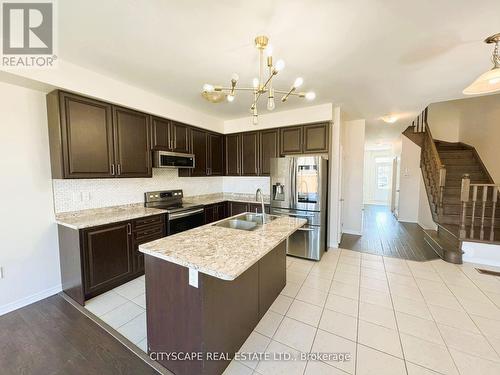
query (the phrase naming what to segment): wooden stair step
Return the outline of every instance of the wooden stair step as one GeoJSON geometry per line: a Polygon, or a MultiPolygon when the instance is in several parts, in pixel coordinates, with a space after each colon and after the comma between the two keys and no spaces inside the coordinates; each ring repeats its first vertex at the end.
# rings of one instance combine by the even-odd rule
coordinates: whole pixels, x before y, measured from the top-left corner
{"type": "Polygon", "coordinates": [[[441,235],[439,231],[431,230],[424,230],[425,235],[424,238],[425,241],[429,246],[432,249],[443,259],[449,262],[456,263],[462,263],[462,251],[460,250],[458,241],[451,241],[447,238],[441,235]]]}

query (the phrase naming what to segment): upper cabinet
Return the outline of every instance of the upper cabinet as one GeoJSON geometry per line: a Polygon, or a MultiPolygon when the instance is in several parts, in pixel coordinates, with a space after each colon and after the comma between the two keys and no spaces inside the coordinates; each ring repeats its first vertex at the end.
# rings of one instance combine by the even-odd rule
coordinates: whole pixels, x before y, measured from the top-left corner
{"type": "Polygon", "coordinates": [[[114,159],[112,109],[111,105],[98,101],[63,92],[52,92],[47,96],[49,132],[52,173],[53,178],[93,178],[112,177],[114,159]]]}
{"type": "Polygon", "coordinates": [[[203,176],[207,175],[207,169],[208,165],[207,160],[208,145],[207,138],[207,132],[203,130],[193,128],[191,131],[191,146],[192,152],[195,156],[195,167],[186,171],[191,176],[203,176]]]}
{"type": "Polygon", "coordinates": [[[152,124],[152,148],[155,150],[159,150],[183,153],[190,153],[189,130],[189,126],[177,122],[155,117],[153,117],[152,124]]]}
{"type": "Polygon", "coordinates": [[[208,153],[208,168],[207,175],[214,176],[222,176],[224,171],[224,167],[223,158],[224,155],[223,150],[223,136],[219,134],[212,133],[208,133],[208,144],[209,148],[208,153]]]}
{"type": "Polygon", "coordinates": [[[279,131],[276,129],[271,129],[269,130],[264,130],[260,132],[259,154],[260,152],[259,163],[260,163],[259,168],[260,175],[270,175],[270,159],[272,158],[279,157],[279,131]]]}
{"type": "Polygon", "coordinates": [[[240,142],[241,134],[229,134],[225,136],[225,175],[232,176],[237,176],[241,174],[240,169],[240,162],[241,158],[240,151],[240,142]]]}
{"type": "Polygon", "coordinates": [[[53,178],[101,178],[124,177],[151,177],[150,132],[150,116],[142,113],[118,107],[99,101],[60,91],[55,91],[47,95],[49,132],[52,173],[53,178]]]}
{"type": "Polygon", "coordinates": [[[259,175],[259,132],[245,132],[241,134],[241,175],[248,176],[255,176],[259,175]]]}
{"type": "Polygon", "coordinates": [[[329,145],[329,123],[319,123],[309,125],[289,127],[280,129],[280,154],[284,155],[316,153],[327,153],[329,145]]]}
{"type": "Polygon", "coordinates": [[[116,176],[121,177],[151,177],[151,158],[149,138],[150,120],[150,116],[143,113],[120,107],[113,107],[114,139],[115,160],[116,176]]]}
{"type": "Polygon", "coordinates": [[[223,165],[223,135],[209,132],[196,128],[192,128],[190,131],[190,147],[191,151],[195,156],[195,167],[190,169],[179,169],[179,176],[183,177],[196,176],[222,176],[224,171],[223,165]]]}

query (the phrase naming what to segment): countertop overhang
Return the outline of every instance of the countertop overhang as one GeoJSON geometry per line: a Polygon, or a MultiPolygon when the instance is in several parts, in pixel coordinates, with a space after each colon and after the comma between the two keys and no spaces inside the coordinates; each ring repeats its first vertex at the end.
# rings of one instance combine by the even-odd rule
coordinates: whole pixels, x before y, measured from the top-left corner
{"type": "Polygon", "coordinates": [[[252,231],[247,231],[216,226],[212,223],[138,246],[139,250],[145,254],[159,258],[197,271],[221,279],[230,281],[235,279],[307,222],[305,219],[282,216],[252,231]]]}

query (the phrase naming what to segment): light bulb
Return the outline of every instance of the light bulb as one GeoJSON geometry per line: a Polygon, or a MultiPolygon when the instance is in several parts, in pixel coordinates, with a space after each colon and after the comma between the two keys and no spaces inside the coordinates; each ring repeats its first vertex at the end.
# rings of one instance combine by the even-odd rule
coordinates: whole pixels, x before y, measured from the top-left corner
{"type": "Polygon", "coordinates": [[[285,62],[281,59],[277,61],[275,66],[275,70],[279,72],[279,71],[283,70],[285,66],[285,62]]]}
{"type": "Polygon", "coordinates": [[[237,82],[239,79],[239,77],[237,73],[233,73],[231,77],[231,80],[237,82]]]}
{"type": "Polygon", "coordinates": [[[206,92],[213,92],[214,90],[214,86],[210,84],[204,84],[203,87],[203,91],[206,92]]]}
{"type": "Polygon", "coordinates": [[[303,82],[303,78],[301,77],[297,77],[295,81],[293,87],[298,88],[301,86],[302,86],[303,82]]]}
{"type": "Polygon", "coordinates": [[[275,109],[275,102],[274,97],[269,97],[267,103],[267,108],[270,112],[271,111],[275,109]]]}
{"type": "Polygon", "coordinates": [[[267,57],[271,57],[273,53],[273,50],[272,45],[268,45],[266,48],[266,53],[267,57]]]}
{"type": "Polygon", "coordinates": [[[258,123],[258,116],[255,114],[254,113],[252,121],[253,125],[257,125],[258,123]]]}
{"type": "Polygon", "coordinates": [[[253,86],[255,89],[259,87],[259,80],[258,78],[254,78],[253,81],[253,86]]]}
{"type": "Polygon", "coordinates": [[[227,95],[227,101],[229,102],[233,102],[235,98],[234,95],[227,95]]]}
{"type": "Polygon", "coordinates": [[[309,100],[314,100],[316,98],[316,94],[313,92],[307,92],[305,96],[306,99],[309,100]]]}

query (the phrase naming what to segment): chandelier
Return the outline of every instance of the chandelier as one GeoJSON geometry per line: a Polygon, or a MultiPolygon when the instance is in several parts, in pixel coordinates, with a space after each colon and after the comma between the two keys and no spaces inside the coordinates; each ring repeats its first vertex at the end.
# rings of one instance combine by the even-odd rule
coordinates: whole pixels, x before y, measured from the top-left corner
{"type": "Polygon", "coordinates": [[[257,106],[261,97],[267,96],[267,110],[272,111],[275,107],[275,94],[281,94],[281,102],[285,102],[292,96],[303,98],[310,100],[314,100],[316,96],[314,92],[298,92],[297,89],[302,86],[304,80],[300,77],[296,78],[292,86],[287,90],[274,89],[273,84],[273,79],[284,69],[285,65],[284,61],[280,59],[273,65],[272,47],[268,44],[269,40],[267,36],[257,36],[255,39],[255,45],[259,52],[259,76],[253,79],[253,87],[241,87],[237,86],[239,77],[236,73],[232,74],[229,87],[220,86],[209,84],[203,86],[202,96],[209,101],[213,103],[219,103],[225,100],[232,103],[235,99],[236,91],[249,92],[253,95],[253,99],[250,109],[252,116],[252,121],[254,125],[258,125],[258,110],[257,106]],[[265,77],[265,71],[267,67],[267,77],[265,77]],[[267,56],[264,60],[264,52],[267,56]]]}
{"type": "Polygon", "coordinates": [[[485,39],[485,43],[491,44],[495,44],[495,45],[492,57],[493,66],[492,69],[484,73],[480,76],[470,85],[463,91],[463,94],[468,95],[472,95],[492,93],[500,90],[500,54],[499,49],[500,37],[500,33],[498,33],[485,39]]]}

